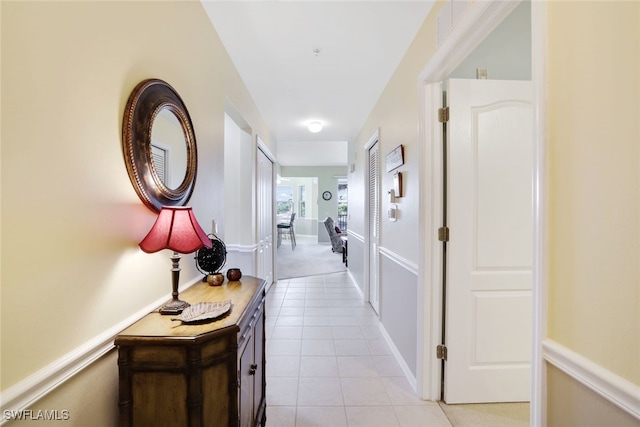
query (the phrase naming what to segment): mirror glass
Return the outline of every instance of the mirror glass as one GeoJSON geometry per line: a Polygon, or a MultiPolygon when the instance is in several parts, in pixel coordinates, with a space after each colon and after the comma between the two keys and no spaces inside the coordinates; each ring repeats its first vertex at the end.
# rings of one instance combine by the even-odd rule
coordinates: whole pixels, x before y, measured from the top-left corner
{"type": "Polygon", "coordinates": [[[152,156],[153,165],[158,177],[169,189],[174,190],[180,187],[185,178],[187,170],[187,148],[185,138],[180,121],[176,115],[168,108],[162,108],[155,118],[153,122],[151,134],[152,156]]]}

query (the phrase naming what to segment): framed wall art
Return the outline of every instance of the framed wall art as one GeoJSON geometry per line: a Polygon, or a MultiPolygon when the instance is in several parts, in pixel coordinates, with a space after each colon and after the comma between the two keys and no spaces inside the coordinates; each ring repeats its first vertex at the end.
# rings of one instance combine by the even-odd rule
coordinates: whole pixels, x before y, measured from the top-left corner
{"type": "Polygon", "coordinates": [[[386,170],[388,173],[404,164],[404,158],[403,145],[400,145],[385,156],[386,166],[386,170]]]}

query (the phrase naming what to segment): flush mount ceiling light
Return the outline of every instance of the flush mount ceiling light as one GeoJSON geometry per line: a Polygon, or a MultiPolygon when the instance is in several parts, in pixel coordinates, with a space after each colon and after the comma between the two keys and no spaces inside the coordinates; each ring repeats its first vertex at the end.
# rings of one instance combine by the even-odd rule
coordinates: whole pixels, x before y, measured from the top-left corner
{"type": "Polygon", "coordinates": [[[323,124],[319,121],[312,121],[308,123],[308,130],[313,133],[317,133],[321,131],[323,127],[323,124]]]}

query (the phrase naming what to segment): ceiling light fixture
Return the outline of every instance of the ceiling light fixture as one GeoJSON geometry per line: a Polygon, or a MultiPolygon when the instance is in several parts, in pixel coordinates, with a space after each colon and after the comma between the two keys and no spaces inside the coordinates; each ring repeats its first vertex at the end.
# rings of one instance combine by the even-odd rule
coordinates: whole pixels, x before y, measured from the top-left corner
{"type": "Polygon", "coordinates": [[[317,133],[321,131],[323,127],[323,124],[319,121],[312,121],[308,123],[308,130],[313,133],[317,133]]]}

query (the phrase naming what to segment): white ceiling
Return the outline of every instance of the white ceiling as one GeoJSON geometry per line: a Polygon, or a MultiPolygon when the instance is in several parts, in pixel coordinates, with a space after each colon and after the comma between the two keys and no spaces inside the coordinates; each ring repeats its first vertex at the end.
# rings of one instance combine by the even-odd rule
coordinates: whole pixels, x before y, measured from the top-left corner
{"type": "Polygon", "coordinates": [[[201,1],[222,41],[277,142],[277,161],[284,166],[334,166],[347,164],[347,142],[355,138],[432,6],[434,1],[201,1]],[[325,123],[321,133],[313,134],[306,129],[306,122],[317,119],[325,123]]]}

